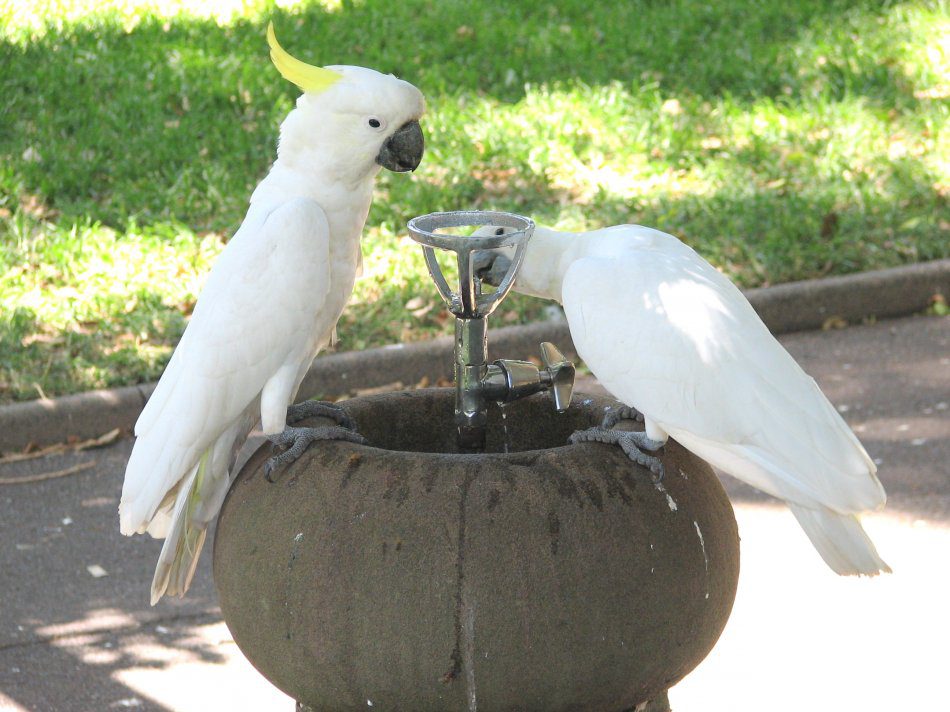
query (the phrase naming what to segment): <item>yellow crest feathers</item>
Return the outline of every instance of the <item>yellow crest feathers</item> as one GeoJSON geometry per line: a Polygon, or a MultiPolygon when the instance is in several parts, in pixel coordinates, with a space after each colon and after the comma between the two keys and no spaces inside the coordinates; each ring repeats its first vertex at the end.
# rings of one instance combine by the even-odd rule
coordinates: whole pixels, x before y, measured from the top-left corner
{"type": "Polygon", "coordinates": [[[277,40],[272,21],[267,27],[267,38],[271,51],[271,60],[284,78],[293,83],[305,92],[316,93],[322,92],[344,77],[340,73],[327,69],[311,65],[293,57],[282,48],[277,40]]]}

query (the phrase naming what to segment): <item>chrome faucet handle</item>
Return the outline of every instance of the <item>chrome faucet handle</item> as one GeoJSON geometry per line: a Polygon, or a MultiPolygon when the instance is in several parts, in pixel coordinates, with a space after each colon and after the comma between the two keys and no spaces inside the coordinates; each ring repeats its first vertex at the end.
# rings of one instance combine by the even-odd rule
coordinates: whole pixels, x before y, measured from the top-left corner
{"type": "Polygon", "coordinates": [[[556,410],[561,413],[569,407],[573,391],[576,371],[574,364],[569,360],[551,342],[542,342],[541,347],[542,359],[546,368],[540,372],[542,382],[549,384],[549,386],[556,410]]]}
{"type": "Polygon", "coordinates": [[[574,364],[570,361],[550,342],[543,342],[541,346],[542,359],[546,368],[540,369],[529,361],[502,359],[494,361],[488,368],[478,387],[487,398],[498,402],[509,403],[544,390],[550,391],[556,410],[561,413],[569,407],[573,390],[575,374],[574,364]]]}

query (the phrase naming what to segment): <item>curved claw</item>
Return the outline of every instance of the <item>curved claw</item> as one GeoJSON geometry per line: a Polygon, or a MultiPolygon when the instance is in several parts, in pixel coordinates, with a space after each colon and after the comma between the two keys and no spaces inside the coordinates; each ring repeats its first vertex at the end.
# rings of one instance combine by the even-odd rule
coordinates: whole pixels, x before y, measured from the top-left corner
{"type": "Polygon", "coordinates": [[[644,415],[634,408],[626,405],[621,405],[616,407],[608,409],[606,412],[600,427],[604,429],[609,429],[614,427],[620,422],[624,420],[630,420],[641,423],[645,422],[644,415]]]}
{"type": "Polygon", "coordinates": [[[661,482],[665,474],[664,466],[658,457],[646,454],[645,450],[653,452],[660,449],[665,443],[663,441],[651,440],[643,431],[621,431],[600,427],[595,427],[588,429],[574,432],[569,438],[569,443],[574,444],[585,442],[598,442],[620,446],[629,459],[651,471],[655,483],[661,482]]]}
{"type": "Polygon", "coordinates": [[[275,448],[280,447],[287,447],[284,452],[269,459],[264,466],[264,474],[266,481],[274,483],[273,472],[277,467],[290,464],[300,457],[311,443],[321,440],[342,440],[359,444],[367,444],[365,438],[354,430],[339,426],[324,426],[313,428],[288,427],[280,433],[269,437],[275,448]]]}
{"type": "Polygon", "coordinates": [[[338,423],[341,427],[354,430],[356,426],[344,408],[332,402],[315,400],[306,400],[288,407],[286,421],[288,425],[294,424],[311,417],[323,417],[331,419],[338,423]]]}

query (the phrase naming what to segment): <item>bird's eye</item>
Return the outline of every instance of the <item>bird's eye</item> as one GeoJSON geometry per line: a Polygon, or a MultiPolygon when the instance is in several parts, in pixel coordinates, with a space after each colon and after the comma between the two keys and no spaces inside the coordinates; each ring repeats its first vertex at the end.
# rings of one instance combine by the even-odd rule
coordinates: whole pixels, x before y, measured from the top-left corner
{"type": "Polygon", "coordinates": [[[505,234],[505,229],[502,227],[500,227],[496,229],[495,234],[497,236],[501,236],[505,234]]]}
{"type": "Polygon", "coordinates": [[[376,118],[370,118],[368,122],[369,126],[373,128],[378,128],[381,126],[381,122],[376,118]]]}

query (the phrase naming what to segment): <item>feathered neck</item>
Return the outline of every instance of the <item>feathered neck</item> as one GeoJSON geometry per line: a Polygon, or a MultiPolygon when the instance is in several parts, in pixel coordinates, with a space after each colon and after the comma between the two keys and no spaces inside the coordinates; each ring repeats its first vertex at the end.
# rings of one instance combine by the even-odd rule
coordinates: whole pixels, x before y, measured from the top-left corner
{"type": "Polygon", "coordinates": [[[561,290],[564,274],[572,261],[574,254],[583,242],[576,233],[560,232],[545,227],[537,226],[528,244],[524,262],[513,288],[520,293],[561,302],[561,290]]]}
{"type": "Polygon", "coordinates": [[[380,169],[374,162],[362,163],[354,159],[353,153],[340,141],[331,140],[331,136],[320,134],[319,108],[305,102],[305,95],[298,100],[298,106],[290,112],[281,124],[276,158],[268,174],[258,186],[251,198],[251,202],[275,199],[280,200],[300,196],[312,197],[328,209],[335,200],[356,200],[360,203],[371,198],[374,180],[380,169]]]}

